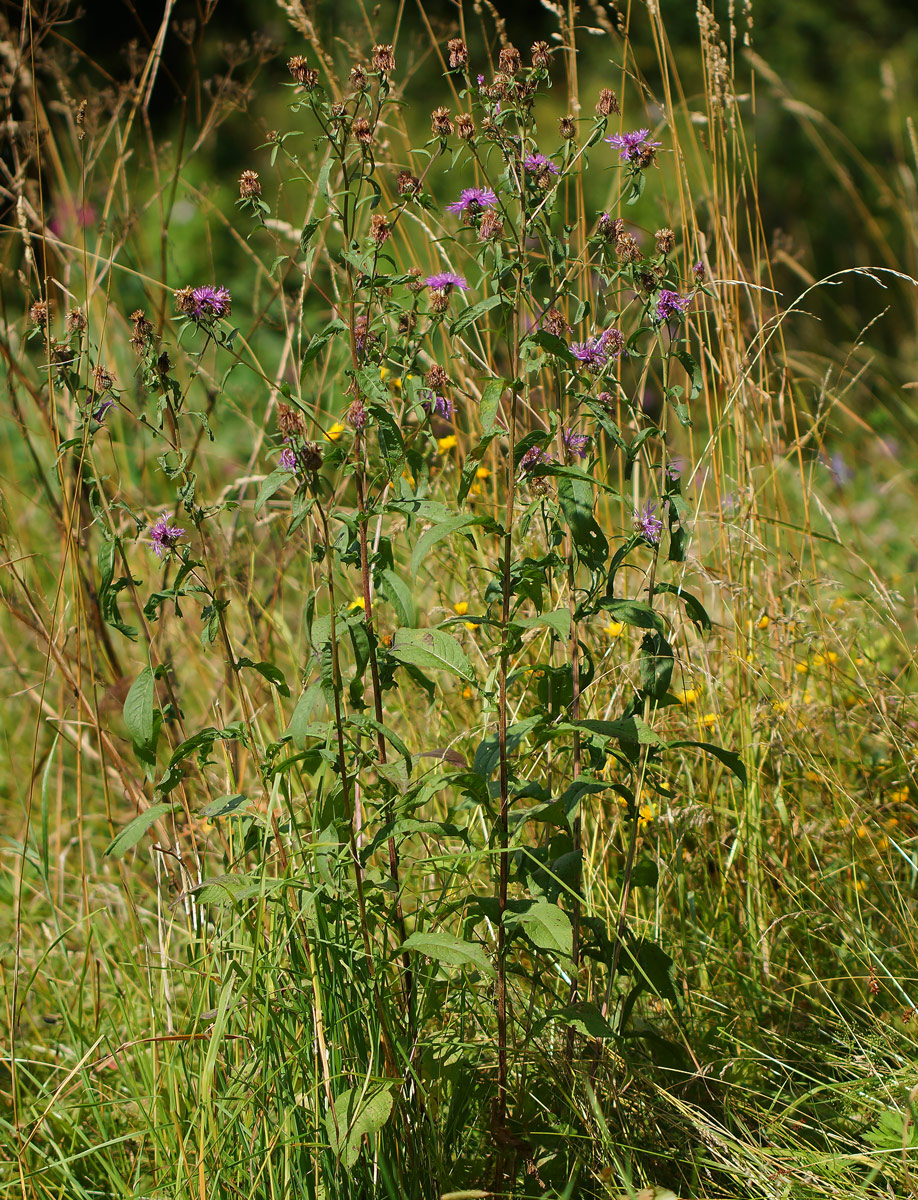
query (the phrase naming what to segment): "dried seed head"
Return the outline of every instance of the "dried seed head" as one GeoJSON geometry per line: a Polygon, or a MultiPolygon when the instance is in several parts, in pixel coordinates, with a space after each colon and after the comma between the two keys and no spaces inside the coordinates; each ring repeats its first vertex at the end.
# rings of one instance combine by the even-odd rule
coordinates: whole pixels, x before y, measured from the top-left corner
{"type": "Polygon", "coordinates": [[[558,338],[564,338],[569,333],[570,328],[563,315],[557,308],[551,307],[543,315],[540,322],[541,328],[558,338]]]}
{"type": "Polygon", "coordinates": [[[494,100],[500,100],[507,97],[513,82],[511,77],[504,73],[497,73],[491,85],[483,90],[488,98],[494,100]]]}
{"type": "Polygon", "coordinates": [[[304,433],[304,427],[302,418],[295,408],[279,402],[276,417],[278,428],[285,440],[302,437],[304,433]]]}
{"type": "Polygon", "coordinates": [[[139,309],[130,315],[133,323],[133,330],[130,342],[136,354],[140,355],[151,340],[154,326],[147,320],[143,310],[139,309]]]}
{"type": "Polygon", "coordinates": [[[376,246],[382,246],[388,239],[391,235],[391,231],[388,220],[385,215],[379,214],[375,214],[371,217],[370,230],[370,237],[376,246]]]}
{"type": "Polygon", "coordinates": [[[83,311],[77,307],[73,307],[66,313],[65,324],[68,334],[81,333],[85,330],[87,322],[83,311]]]}
{"type": "Polygon", "coordinates": [[[448,108],[441,106],[432,111],[431,120],[432,131],[443,138],[453,133],[453,124],[450,118],[450,113],[448,108]]]}
{"type": "Polygon", "coordinates": [[[520,53],[513,45],[507,45],[501,49],[499,56],[499,70],[504,73],[512,76],[517,74],[521,69],[522,65],[520,53]]]}
{"type": "Polygon", "coordinates": [[[397,189],[399,194],[403,196],[414,196],[420,191],[420,182],[418,178],[408,170],[401,170],[397,177],[397,189]]]}
{"type": "Polygon", "coordinates": [[[618,242],[625,234],[624,221],[622,218],[612,218],[608,213],[603,213],[599,219],[597,227],[597,233],[608,241],[613,242],[618,242]]]}
{"type": "Polygon", "coordinates": [[[656,164],[656,154],[655,147],[648,144],[641,147],[630,161],[638,168],[644,170],[656,164]]]}
{"type": "Polygon", "coordinates": [[[175,295],[176,309],[185,316],[190,316],[196,311],[196,306],[194,296],[194,290],[190,285],[176,290],[175,295]]]}
{"type": "Polygon", "coordinates": [[[635,239],[629,234],[623,233],[616,243],[616,254],[620,261],[627,264],[637,262],[641,260],[643,256],[641,251],[635,239]]]}
{"type": "Polygon", "coordinates": [[[365,91],[369,85],[369,80],[365,70],[361,65],[356,65],[350,70],[349,82],[352,89],[356,91],[365,91]]]}
{"type": "Polygon", "coordinates": [[[47,302],[43,300],[39,300],[32,304],[29,311],[30,320],[36,326],[43,328],[47,328],[49,319],[49,308],[47,302]]]}
{"type": "Polygon", "coordinates": [[[293,79],[307,91],[313,91],[318,84],[318,71],[308,65],[308,61],[303,55],[295,55],[288,60],[288,69],[293,79]]]}
{"type": "Polygon", "coordinates": [[[673,230],[669,228],[661,228],[656,231],[655,236],[656,247],[659,254],[664,255],[671,253],[674,248],[675,242],[675,235],[673,230]]]}
{"type": "Polygon", "coordinates": [[[475,131],[475,122],[470,114],[461,113],[457,115],[455,122],[456,131],[460,139],[464,141],[469,141],[474,137],[475,131]]]}
{"type": "Polygon", "coordinates": [[[370,121],[366,118],[361,117],[356,119],[353,124],[352,129],[355,137],[361,145],[368,146],[371,144],[373,137],[373,127],[370,121]]]}
{"type": "Polygon", "coordinates": [[[376,45],[373,50],[372,61],[372,66],[374,70],[384,75],[388,75],[394,72],[396,67],[394,52],[392,44],[376,45]]]}
{"type": "Polygon", "coordinates": [[[239,194],[241,199],[249,199],[261,196],[262,190],[258,173],[253,170],[247,169],[242,171],[239,181],[239,194]]]}
{"type": "Polygon", "coordinates": [[[447,373],[445,369],[438,365],[434,365],[428,371],[425,376],[425,383],[434,393],[441,393],[447,389],[450,385],[450,381],[447,373]]]}
{"type": "Polygon", "coordinates": [[[110,391],[114,385],[114,377],[107,369],[99,365],[94,368],[93,373],[96,389],[101,392],[110,391]]]}
{"type": "Polygon", "coordinates": [[[597,114],[604,117],[620,114],[620,108],[618,99],[614,91],[608,88],[603,88],[600,92],[596,107],[597,114]]]}
{"type": "Polygon", "coordinates": [[[164,380],[173,365],[167,353],[163,351],[156,361],[155,368],[157,372],[164,380]]]}
{"type": "Polygon", "coordinates": [[[315,442],[309,441],[305,441],[298,453],[298,461],[302,469],[308,473],[314,473],[319,470],[322,464],[322,452],[319,446],[315,442]]]}
{"type": "Polygon", "coordinates": [[[454,38],[449,40],[447,48],[449,56],[449,69],[454,70],[463,67],[468,63],[469,58],[469,54],[467,46],[461,38],[454,38]]]}
{"type": "Polygon", "coordinates": [[[411,334],[415,328],[417,323],[417,317],[415,313],[411,312],[405,312],[400,315],[397,328],[400,335],[406,336],[411,334]]]}
{"type": "Polygon", "coordinates": [[[535,41],[531,48],[531,57],[532,67],[536,69],[547,69],[550,64],[550,47],[548,43],[544,41],[535,41]]]}
{"type": "Polygon", "coordinates": [[[487,209],[483,215],[479,227],[479,232],[480,238],[484,241],[489,241],[498,238],[503,234],[504,226],[504,221],[496,211],[492,209],[487,209]]]}
{"type": "Polygon", "coordinates": [[[537,92],[537,82],[533,79],[521,80],[515,81],[514,88],[514,97],[518,102],[523,103],[529,100],[537,92]]]}
{"type": "Polygon", "coordinates": [[[567,140],[573,140],[576,136],[576,125],[574,119],[570,116],[565,116],[559,119],[559,134],[562,139],[567,140]]]}
{"type": "Polygon", "coordinates": [[[408,270],[409,279],[406,284],[409,291],[416,294],[422,291],[425,286],[422,269],[417,267],[413,267],[408,270]]]}
{"type": "Polygon", "coordinates": [[[449,294],[445,291],[437,290],[433,290],[430,297],[431,311],[436,314],[441,314],[446,312],[449,306],[449,294]]]}
{"type": "Polygon", "coordinates": [[[367,414],[363,399],[357,398],[351,404],[348,409],[346,416],[346,422],[359,432],[366,426],[367,420],[367,414]]]}

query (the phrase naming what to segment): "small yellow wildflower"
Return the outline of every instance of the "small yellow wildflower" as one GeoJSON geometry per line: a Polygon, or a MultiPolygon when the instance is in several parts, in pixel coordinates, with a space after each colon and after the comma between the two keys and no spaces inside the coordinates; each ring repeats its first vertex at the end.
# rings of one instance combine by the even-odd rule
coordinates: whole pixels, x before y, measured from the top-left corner
{"type": "Polygon", "coordinates": [[[878,851],[882,852],[888,849],[889,843],[888,838],[882,835],[877,841],[876,846],[878,851]]]}
{"type": "Polygon", "coordinates": [[[858,893],[862,893],[865,889],[865,885],[862,879],[857,879],[855,882],[855,888],[858,893]]]}
{"type": "Polygon", "coordinates": [[[361,597],[356,597],[347,605],[347,610],[351,611],[359,609],[365,610],[365,600],[361,597]]]}
{"type": "Polygon", "coordinates": [[[683,705],[689,705],[694,703],[697,698],[697,692],[695,688],[691,688],[686,690],[676,690],[674,694],[679,703],[683,705]]]}
{"type": "Polygon", "coordinates": [[[764,630],[768,627],[770,623],[770,619],[768,615],[763,615],[759,620],[756,627],[760,630],[764,630]]]}
{"type": "Polygon", "coordinates": [[[406,469],[402,474],[402,478],[405,479],[409,486],[409,487],[413,488],[416,486],[416,482],[415,478],[411,472],[406,469]]]}
{"type": "Polygon", "coordinates": [[[462,616],[468,612],[469,605],[467,601],[459,601],[453,604],[453,610],[457,616],[462,616]]]}
{"type": "Polygon", "coordinates": [[[610,621],[603,629],[603,631],[608,637],[613,638],[619,637],[625,628],[624,623],[616,621],[610,621]]]}
{"type": "Polygon", "coordinates": [[[456,435],[451,434],[437,440],[437,453],[442,454],[456,447],[458,440],[456,435]]]}
{"type": "Polygon", "coordinates": [[[476,484],[472,484],[469,489],[469,496],[477,497],[481,495],[481,487],[476,484]]]}
{"type": "Polygon", "coordinates": [[[479,466],[476,470],[476,479],[480,480],[484,480],[490,477],[491,473],[490,469],[484,466],[479,466]]]}
{"type": "Polygon", "coordinates": [[[470,686],[466,686],[463,690],[461,694],[462,698],[468,700],[473,698],[473,692],[470,686]]]}
{"type": "Polygon", "coordinates": [[[813,702],[815,697],[811,690],[805,690],[803,697],[804,702],[808,704],[813,702]]]}
{"type": "Polygon", "coordinates": [[[854,664],[859,667],[864,665],[865,661],[863,657],[858,657],[854,659],[854,664]]]}
{"type": "Polygon", "coordinates": [[[707,712],[701,718],[701,723],[705,726],[709,728],[717,724],[718,719],[717,714],[713,712],[707,712]]]}
{"type": "Polygon", "coordinates": [[[391,373],[390,368],[384,365],[380,365],[380,378],[384,383],[391,373]]]}
{"type": "Polygon", "coordinates": [[[775,712],[782,713],[786,712],[788,708],[788,702],[776,700],[772,702],[772,707],[775,712]]]}
{"type": "Polygon", "coordinates": [[[812,666],[817,667],[824,665],[826,661],[825,657],[821,654],[816,654],[812,660],[812,666]]]}
{"type": "Polygon", "coordinates": [[[887,818],[885,824],[886,828],[892,830],[898,827],[899,823],[898,819],[894,816],[887,818]]]}
{"type": "Polygon", "coordinates": [[[467,621],[463,623],[466,629],[472,631],[476,630],[479,626],[480,622],[471,622],[467,621]]]}
{"type": "Polygon", "coordinates": [[[799,674],[806,674],[809,668],[807,664],[803,663],[795,663],[795,671],[799,674]]]}
{"type": "MultiPolygon", "coordinates": [[[[394,385],[400,392],[403,385],[403,380],[401,378],[394,380],[394,385]]],[[[411,374],[405,375],[405,381],[408,381],[414,378],[411,374]]]]}
{"type": "Polygon", "coordinates": [[[838,660],[839,656],[837,652],[829,651],[826,656],[827,660],[830,664],[835,664],[838,660]]]}
{"type": "Polygon", "coordinates": [[[818,773],[808,769],[804,774],[806,779],[810,782],[817,783],[821,782],[821,777],[818,773]]]}
{"type": "Polygon", "coordinates": [[[837,610],[844,610],[847,606],[846,600],[842,597],[836,597],[832,603],[832,607],[837,610]]]}
{"type": "Polygon", "coordinates": [[[850,825],[850,819],[847,815],[843,815],[838,818],[838,823],[839,827],[843,829],[847,829],[850,825]]]}
{"type": "Polygon", "coordinates": [[[891,803],[905,803],[909,798],[909,791],[907,787],[891,790],[888,797],[891,803]]]}
{"type": "Polygon", "coordinates": [[[856,831],[858,839],[866,839],[869,835],[869,829],[864,825],[860,825],[856,831]]]}
{"type": "Polygon", "coordinates": [[[653,805],[649,803],[641,804],[639,811],[638,828],[642,830],[646,828],[651,824],[655,817],[656,813],[653,805]]]}
{"type": "Polygon", "coordinates": [[[335,422],[325,434],[326,440],[334,441],[338,440],[345,431],[346,427],[345,425],[339,422],[335,422]]]}

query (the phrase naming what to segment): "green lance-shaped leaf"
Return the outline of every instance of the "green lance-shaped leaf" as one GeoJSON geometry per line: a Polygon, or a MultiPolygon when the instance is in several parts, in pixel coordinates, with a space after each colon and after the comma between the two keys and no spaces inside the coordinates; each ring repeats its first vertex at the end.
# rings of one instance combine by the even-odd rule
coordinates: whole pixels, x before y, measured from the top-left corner
{"type": "Polygon", "coordinates": [[[469,682],[474,682],[475,676],[470,662],[464,651],[454,638],[442,630],[401,628],[393,634],[388,653],[401,662],[424,670],[435,669],[448,671],[469,682]]]}
{"type": "Polygon", "coordinates": [[[561,908],[544,900],[538,900],[522,911],[505,913],[504,921],[509,927],[520,926],[532,942],[538,947],[569,958],[572,953],[572,926],[568,917],[561,908]]]}
{"type": "Polygon", "coordinates": [[[152,742],[154,723],[153,709],[155,682],[152,668],[148,665],[140,673],[129,690],[125,699],[123,713],[126,728],[134,744],[140,747],[146,747],[152,742]]]}
{"type": "Polygon", "coordinates": [[[120,858],[130,849],[138,843],[150,827],[159,819],[172,811],[172,805],[167,803],[156,803],[135,817],[113,840],[104,852],[106,856],[120,858]]]}
{"type": "Polygon", "coordinates": [[[495,522],[488,517],[466,514],[453,517],[435,525],[424,532],[416,544],[412,553],[410,565],[410,576],[416,578],[422,563],[436,544],[457,532],[477,526],[497,530],[498,528],[495,522]]]}
{"type": "Polygon", "coordinates": [[[669,749],[675,749],[685,747],[695,747],[716,758],[721,762],[740,780],[741,784],[746,787],[748,780],[746,768],[739,754],[712,743],[697,741],[678,741],[669,744],[669,749]]]}
{"type": "Polygon", "coordinates": [[[468,966],[479,970],[488,977],[493,977],[495,972],[487,957],[484,949],[480,944],[464,941],[447,932],[428,933],[418,932],[409,936],[402,946],[402,950],[412,950],[436,961],[453,966],[468,966]]]}
{"type": "Polygon", "coordinates": [[[360,1088],[349,1089],[335,1098],[333,1108],[326,1115],[326,1129],[330,1146],[347,1170],[353,1169],[359,1156],[364,1136],[371,1139],[388,1122],[394,1102],[390,1084],[372,1086],[367,1090],[360,1088]]]}
{"type": "Polygon", "coordinates": [[[712,627],[711,618],[702,604],[696,596],[677,585],[666,583],[657,583],[654,588],[655,594],[665,593],[675,595],[681,599],[691,620],[703,630],[708,632],[712,627]]]}

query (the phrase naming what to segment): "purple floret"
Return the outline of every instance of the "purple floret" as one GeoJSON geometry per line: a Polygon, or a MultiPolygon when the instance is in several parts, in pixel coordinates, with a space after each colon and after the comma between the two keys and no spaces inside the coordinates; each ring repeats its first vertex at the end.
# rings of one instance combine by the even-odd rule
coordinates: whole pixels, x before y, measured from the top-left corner
{"type": "Polygon", "coordinates": [[[618,357],[624,349],[624,337],[619,329],[608,329],[601,334],[588,338],[584,343],[571,343],[570,349],[573,356],[590,370],[598,373],[606,366],[610,358],[618,357]]]}
{"type": "Polygon", "coordinates": [[[660,323],[674,317],[683,315],[693,300],[691,296],[683,296],[676,292],[669,289],[662,289],[657,296],[655,307],[655,320],[660,323]]]}
{"type": "Polygon", "coordinates": [[[523,455],[520,461],[520,469],[525,472],[532,472],[536,467],[549,464],[553,461],[551,454],[537,446],[533,446],[523,455]]]}
{"type": "Polygon", "coordinates": [[[658,545],[663,527],[663,521],[655,515],[656,505],[648,500],[635,522],[635,531],[653,545],[658,545]]]}
{"type": "Polygon", "coordinates": [[[467,188],[462,190],[458,200],[446,206],[447,211],[457,214],[468,212],[475,215],[488,208],[494,208],[497,204],[497,196],[491,189],[483,188],[467,188]]]}
{"type": "Polygon", "coordinates": [[[228,289],[222,286],[204,285],[194,289],[192,293],[193,311],[194,319],[200,321],[220,319],[229,315],[231,311],[231,295],[228,289]]]}
{"type": "Polygon", "coordinates": [[[283,469],[293,472],[296,472],[298,468],[298,461],[296,451],[287,446],[282,452],[279,459],[279,466],[283,469]]]}
{"type": "Polygon", "coordinates": [[[569,456],[582,459],[588,456],[590,438],[586,435],[578,433],[571,429],[567,428],[562,431],[562,443],[569,456]]]}
{"type": "Polygon", "coordinates": [[[621,161],[637,162],[645,151],[653,150],[660,147],[662,143],[649,141],[650,132],[647,128],[643,128],[629,133],[615,134],[603,140],[609,144],[621,150],[620,157],[621,161]]]}
{"type": "Polygon", "coordinates": [[[431,390],[427,390],[423,393],[426,397],[422,402],[422,406],[429,416],[432,412],[445,419],[450,419],[453,415],[455,406],[453,402],[450,398],[435,394],[431,390]]]}
{"type": "Polygon", "coordinates": [[[162,558],[167,551],[172,550],[185,532],[183,528],[169,525],[169,514],[164,512],[155,523],[151,531],[151,541],[152,547],[157,556],[162,558]]]}
{"type": "Polygon", "coordinates": [[[470,288],[463,276],[451,272],[442,272],[426,278],[424,282],[430,288],[435,291],[441,291],[447,294],[455,288],[464,291],[470,288]]]}
{"type": "Polygon", "coordinates": [[[526,170],[532,172],[547,172],[553,175],[559,175],[559,168],[548,157],[541,153],[534,153],[527,156],[523,161],[523,165],[526,170]]]}

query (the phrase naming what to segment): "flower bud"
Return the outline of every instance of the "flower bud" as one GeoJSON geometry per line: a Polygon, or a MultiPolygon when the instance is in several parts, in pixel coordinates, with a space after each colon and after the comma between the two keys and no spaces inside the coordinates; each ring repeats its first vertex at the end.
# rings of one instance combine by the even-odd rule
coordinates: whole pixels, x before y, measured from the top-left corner
{"type": "Polygon", "coordinates": [[[531,48],[531,61],[533,69],[547,69],[550,64],[550,47],[548,43],[544,41],[535,41],[531,48]]]}
{"type": "Polygon", "coordinates": [[[620,114],[619,102],[615,92],[608,88],[603,88],[600,92],[596,107],[597,114],[604,117],[620,114]]]}
{"type": "Polygon", "coordinates": [[[571,116],[565,116],[559,119],[559,134],[562,139],[567,140],[571,140],[575,138],[576,134],[576,126],[574,120],[571,116]]]}
{"type": "Polygon", "coordinates": [[[239,194],[241,199],[251,199],[261,196],[262,190],[258,174],[256,171],[247,169],[242,172],[239,181],[239,194]]]}

